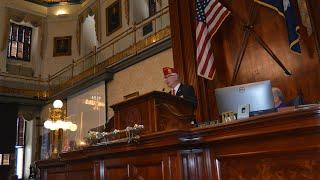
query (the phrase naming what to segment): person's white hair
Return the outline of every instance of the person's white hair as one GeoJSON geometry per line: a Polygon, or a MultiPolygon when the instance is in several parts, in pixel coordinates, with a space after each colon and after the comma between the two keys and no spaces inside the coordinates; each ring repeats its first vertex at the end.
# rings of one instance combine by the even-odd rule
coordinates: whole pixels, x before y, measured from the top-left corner
{"type": "Polygon", "coordinates": [[[275,96],[279,97],[279,98],[283,103],[284,101],[284,96],[282,92],[279,88],[275,87],[273,87],[272,90],[273,96],[275,96]]]}

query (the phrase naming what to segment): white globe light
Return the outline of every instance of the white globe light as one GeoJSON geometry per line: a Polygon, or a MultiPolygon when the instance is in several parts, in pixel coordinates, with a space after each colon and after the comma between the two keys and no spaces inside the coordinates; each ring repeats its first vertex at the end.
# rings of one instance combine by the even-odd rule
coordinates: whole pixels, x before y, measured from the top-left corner
{"type": "Polygon", "coordinates": [[[55,100],[53,103],[53,107],[56,108],[62,108],[63,104],[64,103],[60,100],[55,100]]]}
{"type": "Polygon", "coordinates": [[[69,125],[68,122],[64,121],[61,122],[63,122],[62,125],[62,129],[64,130],[68,130],[69,129],[69,125]]]}
{"type": "Polygon", "coordinates": [[[72,131],[76,131],[77,129],[77,125],[76,124],[72,124],[70,127],[71,132],[72,131]]]}
{"type": "Polygon", "coordinates": [[[56,121],[57,130],[58,129],[63,128],[64,122],[60,120],[56,121]]]}
{"type": "Polygon", "coordinates": [[[64,127],[65,125],[65,129],[70,129],[72,125],[72,122],[68,121],[66,121],[64,127]]]}
{"type": "Polygon", "coordinates": [[[57,130],[58,128],[56,123],[54,122],[53,122],[50,128],[50,130],[57,130]]]}
{"type": "Polygon", "coordinates": [[[50,128],[52,125],[52,121],[50,120],[46,120],[44,124],[44,127],[48,129],[50,129],[50,128]]]}
{"type": "Polygon", "coordinates": [[[66,130],[67,129],[66,126],[65,122],[63,120],[60,128],[63,128],[61,129],[66,130]]]}

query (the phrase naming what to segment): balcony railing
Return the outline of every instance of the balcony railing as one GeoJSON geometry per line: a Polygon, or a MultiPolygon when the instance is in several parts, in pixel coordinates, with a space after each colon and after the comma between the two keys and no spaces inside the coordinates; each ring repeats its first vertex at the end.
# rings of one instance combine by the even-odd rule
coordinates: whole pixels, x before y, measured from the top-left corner
{"type": "Polygon", "coordinates": [[[7,73],[0,73],[0,81],[2,82],[0,85],[0,93],[9,95],[13,95],[17,96],[18,95],[24,97],[30,97],[40,99],[46,99],[48,96],[48,81],[44,80],[40,78],[33,78],[20,76],[16,75],[12,75],[7,73]],[[11,85],[8,84],[9,81],[11,85]]]}
{"type": "MultiPolygon", "coordinates": [[[[137,24],[135,24],[99,47],[80,58],[73,61],[73,63],[67,66],[48,78],[48,80],[21,77],[16,76],[17,79],[23,80],[29,82],[25,84],[37,84],[46,85],[46,90],[27,87],[22,89],[16,89],[0,86],[0,93],[19,94],[23,96],[45,98],[52,96],[67,88],[71,87],[76,83],[89,77],[92,77],[99,73],[104,72],[105,69],[114,65],[122,60],[135,55],[147,48],[168,38],[171,37],[169,12],[169,8],[165,7],[153,16],[137,24]],[[143,36],[143,30],[148,25],[153,27],[150,32],[143,36]]],[[[4,77],[8,78],[9,74],[5,74],[4,77]]],[[[12,76],[11,78],[16,78],[12,76]]]]}

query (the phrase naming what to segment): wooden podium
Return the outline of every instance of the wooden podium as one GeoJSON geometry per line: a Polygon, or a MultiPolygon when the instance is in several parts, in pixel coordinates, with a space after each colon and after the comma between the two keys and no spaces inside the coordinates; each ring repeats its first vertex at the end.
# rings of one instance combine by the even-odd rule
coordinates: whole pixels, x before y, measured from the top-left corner
{"type": "Polygon", "coordinates": [[[128,126],[132,126],[135,124],[142,124],[146,127],[143,133],[144,134],[172,129],[182,129],[191,127],[190,122],[195,118],[194,111],[192,103],[182,98],[163,92],[155,91],[148,93],[131,99],[111,106],[114,111],[114,125],[116,129],[123,129],[128,126]]]}

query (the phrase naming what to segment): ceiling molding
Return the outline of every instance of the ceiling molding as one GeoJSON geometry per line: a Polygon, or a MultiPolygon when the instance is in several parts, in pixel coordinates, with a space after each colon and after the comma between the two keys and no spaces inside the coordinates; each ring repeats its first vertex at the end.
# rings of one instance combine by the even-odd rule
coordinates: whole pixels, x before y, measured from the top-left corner
{"type": "Polygon", "coordinates": [[[45,18],[47,17],[47,11],[44,13],[33,11],[29,9],[25,8],[24,9],[22,8],[17,7],[16,4],[11,4],[9,3],[7,4],[3,7],[8,8],[9,8],[20,11],[22,12],[31,14],[45,18]]]}
{"type": "Polygon", "coordinates": [[[49,0],[24,0],[26,1],[34,3],[40,5],[47,7],[59,6],[64,5],[70,5],[81,4],[87,0],[54,0],[56,1],[49,0]]]}
{"type": "Polygon", "coordinates": [[[60,22],[64,21],[62,22],[71,21],[77,21],[78,17],[77,15],[72,14],[68,14],[66,15],[62,15],[58,16],[54,15],[48,15],[47,18],[47,22],[49,23],[56,22],[60,22]]]}

